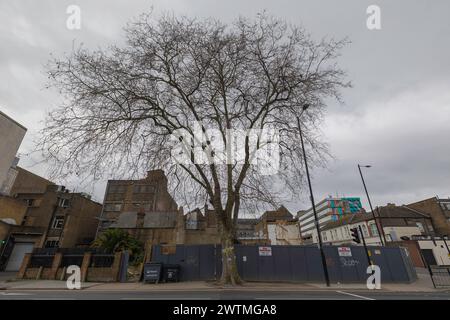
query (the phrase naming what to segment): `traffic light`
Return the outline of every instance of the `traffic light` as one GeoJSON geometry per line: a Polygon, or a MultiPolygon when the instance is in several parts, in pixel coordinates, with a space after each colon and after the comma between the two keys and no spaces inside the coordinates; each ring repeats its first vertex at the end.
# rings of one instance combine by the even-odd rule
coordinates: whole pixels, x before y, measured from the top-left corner
{"type": "Polygon", "coordinates": [[[355,228],[351,228],[350,230],[352,238],[353,241],[357,243],[361,243],[361,240],[359,234],[358,229],[356,226],[355,228]]]}

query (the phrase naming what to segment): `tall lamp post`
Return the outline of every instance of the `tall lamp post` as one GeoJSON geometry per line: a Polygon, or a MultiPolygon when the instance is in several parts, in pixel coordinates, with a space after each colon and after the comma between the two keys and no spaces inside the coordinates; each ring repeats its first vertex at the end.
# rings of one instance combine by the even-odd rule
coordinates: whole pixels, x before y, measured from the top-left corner
{"type": "Polygon", "coordinates": [[[301,129],[300,120],[301,115],[309,108],[309,104],[304,104],[300,116],[296,116],[297,123],[300,137],[305,167],[310,194],[310,198],[312,205],[315,222],[316,229],[318,236],[319,247],[326,284],[327,287],[329,287],[330,283],[328,271],[326,263],[326,259],[324,254],[321,234],[320,231],[319,223],[316,210],[315,205],[311,183],[309,173],[306,154],[305,151],[303,138],[301,129]]]}
{"type": "Polygon", "coordinates": [[[378,225],[374,210],[373,209],[369,195],[361,169],[361,167],[368,168],[372,167],[370,166],[372,165],[366,165],[362,166],[358,164],[358,167],[359,171],[362,181],[365,191],[369,204],[375,223],[377,230],[378,236],[383,247],[385,244],[382,238],[382,233],[381,235],[380,229],[378,225]]]}

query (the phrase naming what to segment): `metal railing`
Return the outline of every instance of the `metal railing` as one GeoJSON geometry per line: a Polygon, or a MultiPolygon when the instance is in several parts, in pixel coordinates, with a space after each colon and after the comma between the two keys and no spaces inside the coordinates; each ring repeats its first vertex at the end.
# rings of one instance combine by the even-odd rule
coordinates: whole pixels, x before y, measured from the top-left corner
{"type": "Polygon", "coordinates": [[[110,253],[105,250],[106,249],[96,248],[34,248],[33,250],[33,254],[44,255],[53,255],[57,253],[61,253],[64,255],[82,255],[87,252],[91,252],[93,254],[105,254],[110,253]]]}
{"type": "MultiPolygon", "coordinates": [[[[31,256],[29,267],[32,268],[37,268],[42,267],[47,268],[51,268],[54,260],[56,250],[49,250],[36,250],[31,256]]],[[[108,268],[112,267],[115,258],[115,254],[105,253],[92,253],[90,261],[89,267],[96,268],[108,268]]],[[[84,258],[84,252],[75,250],[69,250],[65,252],[76,252],[74,253],[62,253],[62,257],[60,267],[67,267],[73,265],[81,266],[83,262],[84,258]]]]}
{"type": "Polygon", "coordinates": [[[107,268],[111,267],[113,264],[115,257],[113,254],[96,254],[91,256],[91,259],[89,267],[94,267],[101,268],[99,267],[107,268]]]}
{"type": "Polygon", "coordinates": [[[84,255],[75,254],[66,254],[68,255],[63,255],[60,267],[67,267],[72,265],[76,265],[80,267],[81,267],[83,261],[84,255]]]}
{"type": "Polygon", "coordinates": [[[44,267],[47,268],[51,268],[53,263],[54,256],[52,255],[32,255],[32,258],[31,256],[29,267],[34,268],[44,267]]]}
{"type": "Polygon", "coordinates": [[[443,288],[450,287],[450,266],[430,266],[429,264],[428,268],[431,278],[432,281],[435,288],[443,288]]]}

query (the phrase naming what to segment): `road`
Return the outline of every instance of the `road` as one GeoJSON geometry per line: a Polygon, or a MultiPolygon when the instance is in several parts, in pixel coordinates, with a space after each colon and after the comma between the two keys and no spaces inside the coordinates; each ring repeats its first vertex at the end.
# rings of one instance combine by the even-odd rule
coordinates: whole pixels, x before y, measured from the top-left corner
{"type": "Polygon", "coordinates": [[[220,291],[163,291],[165,292],[127,291],[67,290],[49,290],[9,291],[0,291],[0,300],[111,300],[424,300],[450,300],[450,292],[432,292],[428,293],[418,292],[392,292],[343,290],[337,291],[328,290],[298,291],[294,292],[290,291],[228,291],[224,290],[220,291]]]}

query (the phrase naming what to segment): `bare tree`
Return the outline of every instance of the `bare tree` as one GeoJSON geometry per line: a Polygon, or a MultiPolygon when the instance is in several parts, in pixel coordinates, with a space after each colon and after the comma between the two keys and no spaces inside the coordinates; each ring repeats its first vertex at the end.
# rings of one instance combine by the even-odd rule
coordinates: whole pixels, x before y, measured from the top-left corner
{"type": "Polygon", "coordinates": [[[344,79],[346,74],[337,67],[335,60],[346,41],[328,41],[314,42],[304,30],[262,13],[252,20],[241,18],[229,26],[215,20],[202,20],[166,15],[154,20],[149,14],[145,14],[125,26],[126,45],[91,51],[81,47],[67,56],[50,62],[48,68],[50,86],[57,87],[66,98],[66,104],[50,112],[38,146],[59,175],[71,174],[98,177],[107,172],[132,174],[152,168],[164,168],[174,188],[185,197],[187,205],[204,204],[206,198],[212,205],[219,221],[223,255],[222,282],[237,284],[241,282],[237,271],[233,245],[235,238],[235,224],[242,209],[265,203],[276,204],[281,194],[296,194],[303,179],[302,155],[295,120],[305,102],[312,106],[302,117],[311,162],[317,163],[323,160],[327,152],[326,146],[314,132],[322,118],[325,99],[330,97],[340,99],[339,90],[350,85],[344,79]]]}

